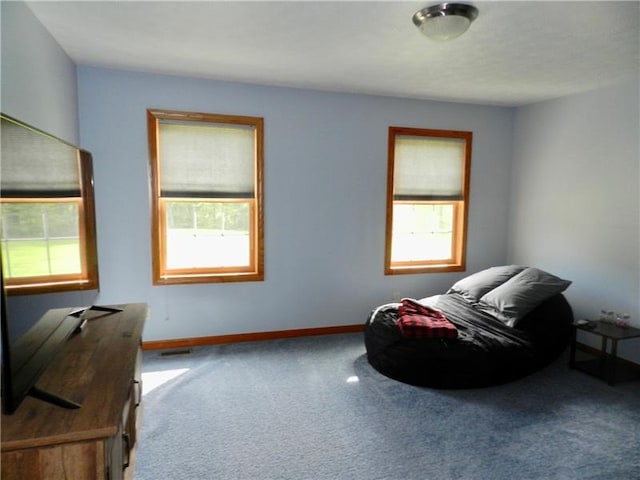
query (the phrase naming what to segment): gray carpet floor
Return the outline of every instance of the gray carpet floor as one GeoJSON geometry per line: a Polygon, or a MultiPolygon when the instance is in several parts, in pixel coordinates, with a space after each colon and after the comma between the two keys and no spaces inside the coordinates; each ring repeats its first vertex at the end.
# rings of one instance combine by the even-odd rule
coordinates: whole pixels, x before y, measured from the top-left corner
{"type": "Polygon", "coordinates": [[[144,410],[137,455],[135,480],[191,479],[252,480],[399,479],[451,479],[493,480],[510,479],[640,480],[640,381],[628,382],[611,387],[604,382],[568,368],[566,356],[533,375],[505,385],[473,390],[435,390],[405,385],[381,375],[367,363],[362,334],[346,334],[194,348],[188,355],[162,356],[158,352],[146,351],[143,358],[143,380],[147,386],[164,373],[168,379],[144,395],[144,410]]]}

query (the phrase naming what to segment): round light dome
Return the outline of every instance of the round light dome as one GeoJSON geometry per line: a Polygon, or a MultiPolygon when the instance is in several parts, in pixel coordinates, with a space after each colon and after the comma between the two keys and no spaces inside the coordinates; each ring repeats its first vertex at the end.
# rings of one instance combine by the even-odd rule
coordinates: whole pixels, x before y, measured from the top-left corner
{"type": "Polygon", "coordinates": [[[478,15],[478,11],[475,7],[466,4],[448,3],[444,3],[426,8],[415,13],[413,17],[413,22],[426,37],[438,41],[444,41],[451,40],[460,36],[466,31],[478,15]]]}

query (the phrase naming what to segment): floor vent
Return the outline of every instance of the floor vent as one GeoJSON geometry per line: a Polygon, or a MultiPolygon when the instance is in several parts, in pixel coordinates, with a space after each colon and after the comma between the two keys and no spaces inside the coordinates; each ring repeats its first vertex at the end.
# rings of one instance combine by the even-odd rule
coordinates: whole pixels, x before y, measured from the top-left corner
{"type": "Polygon", "coordinates": [[[160,356],[166,357],[167,356],[185,355],[193,353],[191,349],[180,349],[178,350],[172,350],[164,351],[160,352],[160,356]]]}

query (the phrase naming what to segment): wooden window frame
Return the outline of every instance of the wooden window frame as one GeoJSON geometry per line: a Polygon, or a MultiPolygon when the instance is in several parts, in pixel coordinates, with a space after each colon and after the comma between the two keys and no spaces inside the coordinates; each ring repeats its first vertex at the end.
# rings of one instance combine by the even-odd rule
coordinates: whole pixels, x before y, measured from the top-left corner
{"type": "Polygon", "coordinates": [[[466,270],[466,243],[468,219],[471,157],[473,133],[468,131],[440,130],[390,126],[388,134],[388,163],[387,186],[386,230],[385,241],[385,275],[449,272],[462,271],[466,270]],[[430,201],[394,200],[395,180],[394,176],[395,158],[395,140],[397,136],[406,136],[461,139],[465,141],[465,151],[464,166],[462,174],[462,200],[436,200],[430,201]],[[452,205],[454,209],[452,240],[452,256],[448,259],[409,261],[392,261],[393,223],[393,211],[396,204],[415,204],[434,205],[441,204],[452,205]]]}
{"type": "Polygon", "coordinates": [[[263,207],[264,121],[262,117],[257,117],[165,110],[147,109],[148,138],[150,159],[152,204],[151,225],[152,253],[152,273],[154,285],[213,283],[264,281],[264,212],[263,207]],[[191,197],[187,198],[177,197],[165,198],[161,197],[160,181],[159,127],[160,120],[177,120],[186,122],[251,126],[255,128],[254,189],[254,199],[248,199],[191,197]],[[249,202],[250,218],[249,234],[250,242],[250,262],[249,266],[182,269],[167,269],[165,228],[166,224],[166,201],[184,201],[249,202]]]}

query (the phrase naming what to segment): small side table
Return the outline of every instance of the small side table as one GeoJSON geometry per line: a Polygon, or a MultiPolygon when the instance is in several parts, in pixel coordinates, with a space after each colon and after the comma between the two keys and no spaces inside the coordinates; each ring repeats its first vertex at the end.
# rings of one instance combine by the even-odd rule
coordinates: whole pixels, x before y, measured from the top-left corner
{"type": "Polygon", "coordinates": [[[572,326],[572,336],[570,348],[570,359],[569,363],[570,367],[595,376],[607,381],[608,385],[613,385],[617,382],[640,378],[638,372],[623,365],[618,365],[617,350],[617,345],[618,341],[632,338],[640,338],[640,329],[632,327],[626,328],[622,328],[615,325],[606,323],[599,321],[591,322],[591,328],[587,325],[579,325],[575,323],[572,326]],[[582,331],[602,337],[601,349],[600,354],[597,358],[593,358],[586,360],[576,361],[576,344],[578,331],[582,331]],[[607,351],[607,343],[611,339],[611,350],[609,354],[607,351]]]}

